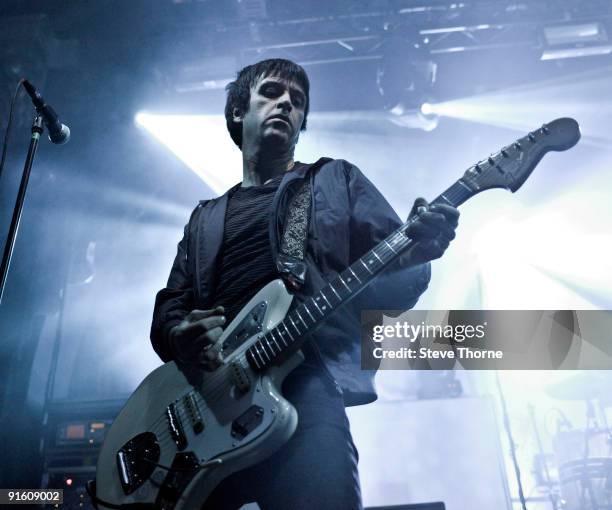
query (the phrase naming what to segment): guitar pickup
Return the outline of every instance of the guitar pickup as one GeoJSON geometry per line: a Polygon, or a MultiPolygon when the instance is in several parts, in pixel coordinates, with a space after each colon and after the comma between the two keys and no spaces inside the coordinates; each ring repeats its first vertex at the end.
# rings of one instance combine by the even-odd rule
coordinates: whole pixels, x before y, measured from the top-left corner
{"type": "Polygon", "coordinates": [[[251,382],[247,372],[244,366],[237,360],[230,363],[231,377],[233,382],[236,387],[241,394],[247,393],[251,386],[251,382]]]}
{"type": "Polygon", "coordinates": [[[187,440],[185,436],[184,431],[180,417],[178,415],[175,404],[170,404],[166,409],[166,417],[169,430],[174,442],[179,450],[183,450],[187,445],[187,440]]]}
{"type": "Polygon", "coordinates": [[[243,439],[262,423],[264,411],[262,407],[254,405],[252,406],[232,423],[232,427],[231,436],[239,440],[243,439]]]}
{"type": "Polygon", "coordinates": [[[204,423],[202,419],[200,411],[194,393],[190,393],[183,397],[183,402],[188,413],[191,423],[193,431],[197,434],[201,433],[204,429],[204,423]]]}

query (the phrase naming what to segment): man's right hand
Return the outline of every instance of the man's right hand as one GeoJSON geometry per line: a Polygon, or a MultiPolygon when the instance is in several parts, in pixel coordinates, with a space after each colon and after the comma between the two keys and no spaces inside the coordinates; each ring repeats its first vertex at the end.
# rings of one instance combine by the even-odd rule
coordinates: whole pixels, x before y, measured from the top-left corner
{"type": "Polygon", "coordinates": [[[219,306],[213,309],[205,310],[193,310],[177,325],[170,330],[169,337],[170,346],[174,356],[179,362],[202,365],[205,370],[213,370],[218,367],[221,362],[220,356],[221,348],[220,340],[226,320],[223,307],[219,306]]]}

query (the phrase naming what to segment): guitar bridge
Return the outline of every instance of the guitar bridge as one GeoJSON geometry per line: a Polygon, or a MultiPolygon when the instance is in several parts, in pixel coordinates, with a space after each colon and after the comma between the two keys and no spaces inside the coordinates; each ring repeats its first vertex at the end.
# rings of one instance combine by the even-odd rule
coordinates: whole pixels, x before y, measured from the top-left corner
{"type": "Polygon", "coordinates": [[[160,447],[157,441],[155,434],[151,432],[146,432],[136,436],[126,443],[117,453],[116,458],[118,471],[120,476],[120,480],[123,490],[126,495],[130,494],[140,487],[152,474],[160,457],[160,447]]]}

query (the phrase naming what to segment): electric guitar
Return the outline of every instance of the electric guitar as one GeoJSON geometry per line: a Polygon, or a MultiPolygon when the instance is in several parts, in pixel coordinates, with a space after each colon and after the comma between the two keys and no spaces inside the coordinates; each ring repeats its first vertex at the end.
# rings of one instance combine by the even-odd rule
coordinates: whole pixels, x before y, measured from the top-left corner
{"type": "MultiPolygon", "coordinates": [[[[310,298],[290,310],[293,298],[281,280],[272,281],[257,293],[226,328],[222,336],[224,362],[214,371],[205,371],[198,367],[169,362],[150,373],[128,400],[107,434],[98,459],[96,484],[89,487],[93,501],[101,508],[139,508],[188,509],[199,508],[218,484],[230,474],[262,461],[286,442],[295,430],[298,419],[297,412],[280,392],[283,380],[303,359],[300,349],[307,333],[311,333],[337,309],[361,291],[403,252],[414,244],[404,233],[407,222],[329,282],[310,298]]],[[[575,145],[580,138],[579,126],[574,119],[562,118],[545,125],[468,169],[462,177],[432,202],[458,206],[480,192],[494,188],[504,188],[514,192],[523,184],[544,155],[550,151],[564,151],[575,145]]]]}

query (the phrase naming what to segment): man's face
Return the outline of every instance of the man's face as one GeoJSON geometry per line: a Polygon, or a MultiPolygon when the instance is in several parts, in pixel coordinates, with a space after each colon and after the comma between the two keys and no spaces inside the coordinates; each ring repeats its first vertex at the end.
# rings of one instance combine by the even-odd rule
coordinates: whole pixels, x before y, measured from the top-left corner
{"type": "Polygon", "coordinates": [[[243,123],[243,149],[254,144],[261,146],[272,144],[287,149],[294,147],[297,142],[304,117],[304,111],[306,104],[306,96],[302,88],[295,81],[288,81],[275,76],[268,76],[259,79],[251,89],[249,108],[245,114],[239,115],[243,123]]]}

